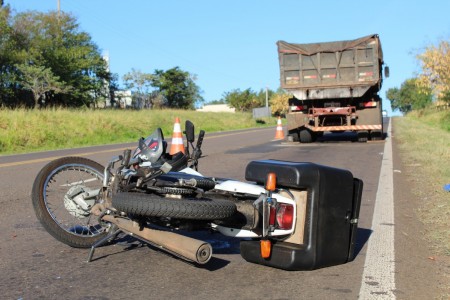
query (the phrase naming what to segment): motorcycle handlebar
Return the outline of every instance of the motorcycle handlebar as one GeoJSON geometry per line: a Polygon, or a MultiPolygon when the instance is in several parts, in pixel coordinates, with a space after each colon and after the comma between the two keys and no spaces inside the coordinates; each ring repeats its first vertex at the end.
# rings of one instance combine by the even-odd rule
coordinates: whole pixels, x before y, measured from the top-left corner
{"type": "Polygon", "coordinates": [[[203,131],[202,129],[199,134],[199,136],[197,142],[196,149],[200,149],[202,145],[203,140],[205,133],[204,129],[203,131]]]}
{"type": "Polygon", "coordinates": [[[201,130],[198,137],[197,144],[193,152],[192,157],[193,161],[194,161],[193,165],[196,169],[196,167],[198,163],[198,159],[201,157],[202,153],[201,148],[205,133],[205,131],[203,130],[201,130]]]}

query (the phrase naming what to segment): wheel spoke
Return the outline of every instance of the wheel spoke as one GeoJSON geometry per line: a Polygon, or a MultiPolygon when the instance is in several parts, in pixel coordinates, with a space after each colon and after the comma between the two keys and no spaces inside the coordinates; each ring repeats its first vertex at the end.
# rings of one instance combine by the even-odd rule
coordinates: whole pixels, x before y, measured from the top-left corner
{"type": "Polygon", "coordinates": [[[82,192],[86,189],[97,189],[102,186],[101,174],[87,166],[79,165],[63,165],[49,176],[45,190],[44,199],[47,209],[54,221],[63,229],[71,234],[83,236],[92,236],[102,233],[101,227],[96,219],[92,219],[84,210],[71,199],[70,190],[74,189],[75,193],[79,191],[82,192]]]}
{"type": "Polygon", "coordinates": [[[98,178],[90,178],[92,179],[82,180],[77,182],[67,183],[60,186],[63,187],[69,187],[77,185],[84,184],[88,182],[90,182],[98,180],[98,178]]]}

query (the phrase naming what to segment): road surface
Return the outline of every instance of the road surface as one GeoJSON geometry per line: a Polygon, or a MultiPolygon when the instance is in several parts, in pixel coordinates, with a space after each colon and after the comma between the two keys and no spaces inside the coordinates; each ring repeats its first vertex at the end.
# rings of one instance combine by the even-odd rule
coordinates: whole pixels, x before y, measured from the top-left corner
{"type": "MultiPolygon", "coordinates": [[[[134,147],[136,144],[113,145],[0,157],[0,231],[2,237],[0,271],[0,298],[5,299],[235,299],[368,299],[393,299],[396,295],[409,295],[394,283],[395,259],[378,265],[377,250],[380,245],[370,246],[376,235],[372,228],[383,221],[372,219],[384,215],[375,209],[377,196],[385,188],[379,186],[379,180],[392,185],[392,179],[380,174],[383,164],[388,164],[389,172],[392,177],[392,154],[385,154],[387,140],[364,143],[357,143],[346,140],[344,135],[337,139],[325,139],[313,144],[288,143],[274,140],[275,128],[268,128],[207,134],[203,144],[203,151],[206,156],[200,160],[200,170],[204,175],[226,177],[244,180],[245,167],[250,160],[273,159],[312,162],[350,170],[354,176],[364,180],[364,189],[360,217],[355,260],[349,264],[305,272],[290,272],[248,263],[239,256],[239,241],[216,234],[205,234],[200,236],[213,244],[214,256],[206,266],[198,267],[146,245],[127,239],[120,243],[100,248],[96,251],[94,262],[86,263],[89,250],[71,248],[55,240],[45,231],[36,218],[32,207],[30,194],[34,177],[45,164],[54,158],[71,155],[85,156],[105,165],[111,156],[121,153],[122,149],[134,147]],[[379,270],[383,274],[381,279],[376,277],[379,270]]],[[[390,238],[394,224],[388,221],[384,224],[390,238]]]]}

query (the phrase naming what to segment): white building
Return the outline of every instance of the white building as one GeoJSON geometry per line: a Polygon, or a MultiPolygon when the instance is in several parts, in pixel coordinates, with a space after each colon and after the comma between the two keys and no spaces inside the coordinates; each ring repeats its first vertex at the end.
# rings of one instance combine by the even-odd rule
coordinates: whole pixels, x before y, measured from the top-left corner
{"type": "Polygon", "coordinates": [[[229,112],[233,113],[235,112],[235,108],[232,108],[230,107],[226,104],[211,104],[209,105],[205,105],[201,108],[196,110],[196,111],[203,112],[229,112]]]}
{"type": "Polygon", "coordinates": [[[114,98],[115,102],[118,107],[123,108],[131,107],[132,103],[132,92],[129,90],[122,90],[120,91],[115,91],[114,94],[114,98]]]}

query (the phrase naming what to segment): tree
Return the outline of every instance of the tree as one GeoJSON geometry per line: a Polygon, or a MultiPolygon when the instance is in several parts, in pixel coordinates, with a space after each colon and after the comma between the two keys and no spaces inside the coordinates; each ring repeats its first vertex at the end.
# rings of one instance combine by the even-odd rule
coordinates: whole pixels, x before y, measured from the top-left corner
{"type": "Polygon", "coordinates": [[[123,80],[125,85],[127,89],[134,91],[134,100],[136,104],[137,108],[150,107],[152,106],[151,99],[150,95],[151,91],[152,84],[154,77],[152,74],[142,72],[133,68],[131,71],[123,76],[123,80]]]}
{"type": "MultiPolygon", "coordinates": [[[[81,31],[75,18],[67,14],[52,12],[48,13],[30,12],[20,13],[12,17],[7,13],[8,6],[0,8],[0,27],[2,33],[0,39],[0,75],[2,94],[12,95],[16,106],[26,104],[28,92],[23,90],[23,86],[15,84],[15,77],[21,76],[16,66],[29,64],[49,70],[63,82],[72,87],[71,93],[58,93],[50,92],[46,93],[46,105],[78,106],[95,104],[98,99],[108,97],[111,74],[107,68],[107,63],[103,58],[97,46],[92,40],[88,33],[81,31]]],[[[12,98],[2,96],[2,102],[12,98]]]]}
{"type": "Polygon", "coordinates": [[[289,110],[289,105],[288,100],[293,96],[281,90],[279,90],[270,98],[270,102],[272,114],[277,115],[286,115],[289,110]]]}
{"type": "Polygon", "coordinates": [[[255,108],[262,107],[266,106],[266,95],[269,100],[275,95],[275,92],[269,89],[262,89],[258,92],[254,92],[251,88],[249,88],[243,91],[239,89],[235,89],[224,93],[223,97],[220,101],[227,103],[230,106],[235,108],[240,111],[249,111],[255,108]]]}
{"type": "Polygon", "coordinates": [[[17,71],[15,64],[20,62],[19,58],[20,56],[20,51],[17,51],[17,48],[14,29],[12,27],[12,18],[10,6],[8,5],[0,7],[0,105],[4,105],[11,106],[19,96],[18,91],[15,86],[15,79],[17,71]]]}
{"type": "Polygon", "coordinates": [[[235,108],[240,111],[248,111],[255,107],[259,107],[260,105],[255,92],[254,92],[249,88],[243,91],[239,89],[235,89],[231,91],[223,93],[223,100],[230,106],[235,108]]]}
{"type": "Polygon", "coordinates": [[[152,108],[157,109],[161,109],[167,106],[167,99],[160,93],[156,91],[154,91],[150,96],[150,100],[152,104],[152,108]]]}
{"type": "Polygon", "coordinates": [[[223,99],[219,99],[221,100],[214,100],[207,103],[208,104],[213,105],[222,104],[226,104],[225,100],[223,99]]]}
{"type": "Polygon", "coordinates": [[[152,81],[152,86],[157,88],[160,93],[166,100],[168,106],[172,108],[189,109],[194,109],[196,104],[203,102],[204,100],[201,96],[200,88],[194,83],[196,77],[188,72],[180,70],[179,67],[175,67],[166,71],[160,70],[155,70],[152,81]]]}
{"type": "Polygon", "coordinates": [[[267,89],[267,93],[266,94],[266,89],[259,89],[261,90],[257,93],[256,94],[255,101],[256,99],[255,107],[261,107],[266,106],[266,95],[268,99],[271,99],[275,93],[275,92],[270,89],[267,89]]]}
{"type": "Polygon", "coordinates": [[[430,88],[419,88],[417,83],[418,79],[413,77],[412,79],[408,79],[403,82],[400,89],[396,88],[392,88],[388,89],[386,93],[386,97],[391,101],[391,106],[393,110],[399,110],[403,113],[407,113],[411,110],[416,110],[424,108],[429,105],[432,101],[432,92],[430,88]]]}
{"type": "Polygon", "coordinates": [[[61,93],[65,93],[71,90],[71,87],[66,85],[60,81],[59,77],[54,75],[51,70],[42,66],[24,65],[17,65],[17,67],[20,72],[22,76],[16,81],[20,84],[25,88],[29,90],[33,93],[34,101],[34,107],[39,107],[39,101],[45,93],[52,91],[56,94],[61,93]]]}
{"type": "Polygon", "coordinates": [[[426,47],[425,51],[417,56],[422,69],[422,71],[418,78],[417,84],[420,89],[420,91],[426,93],[431,89],[437,100],[450,101],[450,97],[447,96],[450,94],[450,43],[447,41],[441,41],[437,46],[431,45],[426,47]]]}
{"type": "Polygon", "coordinates": [[[115,97],[116,94],[119,89],[118,76],[118,74],[117,73],[113,73],[112,72],[111,77],[109,84],[109,93],[108,97],[110,102],[111,107],[116,107],[117,105],[115,97]]]}

